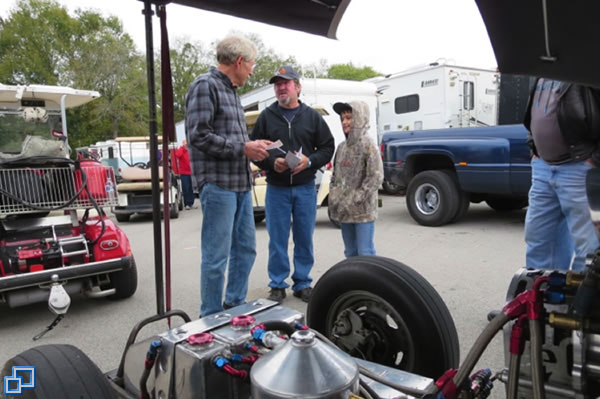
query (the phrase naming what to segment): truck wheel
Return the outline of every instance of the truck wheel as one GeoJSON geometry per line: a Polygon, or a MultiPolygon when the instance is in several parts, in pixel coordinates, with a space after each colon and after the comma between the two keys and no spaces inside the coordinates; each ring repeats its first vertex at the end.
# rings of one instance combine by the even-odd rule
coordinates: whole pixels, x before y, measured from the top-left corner
{"type": "Polygon", "coordinates": [[[388,258],[372,256],[349,258],[335,265],[320,278],[313,289],[307,309],[307,321],[309,326],[324,334],[343,350],[353,356],[435,379],[443,374],[447,369],[457,367],[459,360],[459,347],[456,329],[448,309],[435,289],[420,275],[408,266],[388,258]]]}
{"type": "Polygon", "coordinates": [[[486,202],[490,207],[496,211],[501,212],[511,211],[516,210],[522,209],[528,205],[528,198],[518,197],[517,198],[511,197],[487,197],[486,202]]]}
{"type": "Polygon", "coordinates": [[[466,214],[470,206],[470,194],[463,191],[460,187],[456,173],[454,171],[446,170],[441,170],[445,173],[451,177],[458,191],[459,195],[459,201],[456,214],[449,222],[452,223],[460,221],[466,214]]]}
{"type": "Polygon", "coordinates": [[[56,344],[52,345],[43,345],[29,349],[10,359],[6,362],[2,370],[2,376],[12,376],[12,367],[17,366],[35,367],[35,388],[30,389],[22,388],[22,394],[18,397],[37,399],[57,398],[74,399],[107,399],[116,397],[116,394],[98,367],[81,350],[71,345],[56,344]]]}
{"type": "Polygon", "coordinates": [[[116,292],[107,298],[112,299],[122,299],[130,297],[134,294],[137,288],[137,268],[133,256],[131,259],[131,267],[117,272],[112,273],[109,275],[110,281],[109,288],[115,288],[116,292]]]}
{"type": "Polygon", "coordinates": [[[460,192],[455,178],[451,175],[452,171],[438,170],[427,170],[419,173],[411,179],[407,189],[406,201],[408,210],[411,216],[417,223],[427,226],[438,226],[443,225],[451,221],[457,214],[460,198],[460,192]]]}
{"type": "Polygon", "coordinates": [[[128,222],[130,218],[131,215],[129,214],[125,214],[117,213],[119,214],[115,214],[116,220],[119,222],[128,222]]]}
{"type": "Polygon", "coordinates": [[[388,194],[395,195],[401,194],[404,190],[401,186],[384,180],[382,184],[382,187],[384,191],[388,194]]]}

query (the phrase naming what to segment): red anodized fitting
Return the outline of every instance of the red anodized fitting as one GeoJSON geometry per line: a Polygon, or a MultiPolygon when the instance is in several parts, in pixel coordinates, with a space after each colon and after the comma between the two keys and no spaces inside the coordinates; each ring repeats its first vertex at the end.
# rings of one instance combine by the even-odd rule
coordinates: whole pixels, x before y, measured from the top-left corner
{"type": "Polygon", "coordinates": [[[199,333],[190,336],[185,340],[191,345],[206,345],[212,343],[214,339],[213,335],[209,333],[199,333]]]}
{"type": "Polygon", "coordinates": [[[231,322],[232,326],[237,327],[246,327],[250,326],[255,323],[256,319],[252,316],[248,315],[239,315],[234,317],[233,317],[231,322]]]}

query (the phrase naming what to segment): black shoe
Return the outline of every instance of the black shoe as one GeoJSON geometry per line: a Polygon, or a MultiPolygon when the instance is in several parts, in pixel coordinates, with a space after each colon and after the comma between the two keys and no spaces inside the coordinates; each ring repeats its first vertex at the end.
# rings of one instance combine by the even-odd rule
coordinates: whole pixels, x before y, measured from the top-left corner
{"type": "Polygon", "coordinates": [[[286,294],[285,289],[281,288],[271,288],[269,294],[268,299],[276,302],[281,303],[286,296],[286,294]]]}
{"type": "Polygon", "coordinates": [[[487,315],[487,320],[490,321],[500,314],[501,312],[501,310],[496,310],[498,309],[490,311],[487,315]]]}
{"type": "Polygon", "coordinates": [[[231,305],[226,303],[227,302],[223,302],[222,306],[224,310],[227,310],[232,308],[236,306],[235,305],[231,305]]]}
{"type": "Polygon", "coordinates": [[[303,289],[299,290],[293,292],[293,296],[294,296],[301,299],[301,300],[305,302],[309,302],[311,296],[312,290],[311,286],[303,289]]]}

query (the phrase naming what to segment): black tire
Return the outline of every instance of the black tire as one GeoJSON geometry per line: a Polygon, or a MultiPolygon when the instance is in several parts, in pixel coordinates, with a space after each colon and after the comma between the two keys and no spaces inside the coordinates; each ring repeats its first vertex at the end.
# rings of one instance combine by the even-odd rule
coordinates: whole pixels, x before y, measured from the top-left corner
{"type": "Polygon", "coordinates": [[[122,299],[130,297],[136,292],[138,279],[137,276],[137,267],[134,258],[131,258],[131,267],[117,272],[111,273],[109,276],[110,279],[109,288],[115,288],[116,292],[107,298],[114,300],[122,299]]]}
{"type": "Polygon", "coordinates": [[[408,210],[412,218],[418,223],[425,226],[439,226],[449,223],[457,213],[460,200],[460,193],[456,183],[450,174],[452,171],[442,170],[429,170],[418,173],[410,182],[407,189],[406,202],[408,210]]]}
{"type": "Polygon", "coordinates": [[[258,224],[262,222],[265,218],[265,214],[263,213],[256,213],[255,211],[254,216],[254,220],[255,224],[258,224]]]}
{"type": "Polygon", "coordinates": [[[174,203],[170,205],[170,209],[169,213],[170,219],[177,219],[179,216],[179,208],[178,203],[174,203]]]}
{"type": "Polygon", "coordinates": [[[470,206],[470,194],[463,191],[460,187],[456,173],[456,172],[448,170],[443,170],[443,172],[447,174],[451,177],[455,184],[459,194],[459,201],[456,214],[449,222],[452,223],[460,221],[466,214],[470,206]]]}
{"type": "Polygon", "coordinates": [[[330,209],[328,206],[328,217],[331,223],[337,228],[341,228],[341,226],[340,222],[333,219],[331,215],[330,209]]]}
{"type": "Polygon", "coordinates": [[[11,376],[12,366],[32,366],[36,368],[35,375],[35,388],[22,390],[23,394],[18,398],[43,399],[111,399],[116,397],[116,393],[111,387],[109,382],[96,365],[80,350],[71,345],[55,344],[35,347],[25,351],[8,360],[5,364],[2,371],[2,376],[11,376]]]}
{"type": "Polygon", "coordinates": [[[322,276],[314,287],[307,309],[308,326],[322,333],[351,355],[435,379],[442,375],[447,369],[457,367],[459,360],[459,348],[457,332],[451,316],[441,297],[429,283],[415,271],[402,263],[384,257],[354,257],[345,260],[335,265],[322,276]]]}
{"type": "Polygon", "coordinates": [[[491,197],[486,198],[486,202],[490,207],[496,211],[500,212],[504,212],[522,209],[528,205],[528,198],[524,197],[500,197],[502,196],[495,197],[489,196],[491,197]]]}
{"type": "Polygon", "coordinates": [[[382,187],[385,193],[393,195],[397,195],[402,193],[405,191],[404,188],[399,185],[392,183],[388,181],[384,180],[382,184],[382,187]]]}
{"type": "Polygon", "coordinates": [[[115,213],[116,220],[119,222],[128,222],[130,219],[131,214],[127,214],[117,213],[116,215],[115,213]]]}

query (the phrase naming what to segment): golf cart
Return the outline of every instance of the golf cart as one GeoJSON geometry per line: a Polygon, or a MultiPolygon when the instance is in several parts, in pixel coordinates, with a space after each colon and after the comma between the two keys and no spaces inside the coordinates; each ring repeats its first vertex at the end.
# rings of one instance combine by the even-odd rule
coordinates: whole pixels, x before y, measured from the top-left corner
{"type": "MultiPolygon", "coordinates": [[[[157,314],[138,322],[129,336],[118,368],[104,375],[84,353],[69,345],[47,345],[28,350],[8,361],[2,372],[8,376],[13,366],[36,367],[37,385],[29,391],[34,397],[89,398],[251,398],[255,399],[324,398],[487,398],[495,381],[506,381],[506,396],[510,398],[597,398],[600,394],[599,325],[600,315],[593,305],[600,299],[600,253],[591,254],[585,272],[522,270],[516,274],[508,289],[507,304],[482,332],[459,367],[456,332],[446,306],[430,284],[413,270],[395,261],[379,257],[350,258],[332,267],[315,285],[305,322],[302,314],[266,300],[257,300],[221,313],[192,321],[184,312],[164,308],[162,292],[162,265],[157,258],[157,314]],[[484,369],[471,371],[496,333],[505,328],[506,368],[497,373],[484,369]],[[145,340],[137,340],[138,332],[147,325],[171,317],[181,319],[184,323],[145,340]]],[[[281,16],[271,2],[212,2],[183,0],[175,2],[284,25],[317,33],[332,35],[348,1],[290,1],[281,16]]],[[[600,5],[594,2],[558,2],[521,6],[524,2],[479,0],[480,8],[489,7],[490,15],[507,15],[497,23],[512,32],[517,11],[522,11],[530,33],[537,27],[535,15],[540,14],[547,20],[581,25],[569,18],[575,13],[594,26],[600,5]],[[497,9],[507,3],[510,12],[502,14],[497,9]]],[[[600,174],[594,169],[588,176],[588,195],[592,210],[600,212],[600,174]]],[[[550,64],[546,76],[560,77],[560,64],[550,64]]],[[[145,2],[146,23],[151,26],[151,1],[145,2]]],[[[595,59],[582,67],[597,71],[600,63],[595,59]]],[[[592,46],[595,38],[587,32],[580,39],[592,46]]],[[[600,84],[597,72],[587,83],[600,84]]],[[[152,51],[147,55],[152,66],[152,51]]],[[[18,380],[30,385],[32,380],[18,380]]]]}
{"type": "MultiPolygon", "coordinates": [[[[267,184],[266,179],[266,172],[262,170],[252,163],[251,168],[253,175],[253,190],[252,194],[254,215],[254,219],[257,224],[261,222],[265,219],[265,205],[267,184]]],[[[317,207],[328,206],[329,187],[332,174],[330,167],[318,169],[315,179],[315,187],[317,191],[317,207]]],[[[247,111],[245,116],[248,132],[250,133],[261,111],[247,111]]],[[[322,115],[328,115],[327,111],[322,106],[312,106],[322,115]]],[[[339,227],[339,223],[330,218],[330,220],[335,226],[339,227]]]]}
{"type": "Polygon", "coordinates": [[[103,208],[117,205],[116,181],[113,170],[92,159],[71,160],[67,133],[66,110],[89,102],[99,97],[99,92],[78,90],[66,87],[33,85],[25,86],[9,86],[0,84],[0,302],[12,307],[47,301],[51,310],[60,316],[65,314],[70,304],[70,294],[82,293],[90,297],[127,298],[135,293],[137,285],[136,267],[127,236],[104,213],[103,208]]]}
{"type": "MultiPolygon", "coordinates": [[[[152,195],[152,186],[149,156],[149,137],[119,137],[115,139],[118,144],[120,158],[128,167],[122,169],[120,173],[120,181],[117,186],[119,194],[119,203],[113,207],[112,211],[119,222],[127,222],[133,213],[149,214],[153,212],[152,195]]],[[[175,219],[179,217],[179,211],[183,209],[183,198],[179,180],[175,176],[169,168],[169,183],[168,197],[170,218],[175,219]]],[[[163,172],[162,167],[159,171],[160,189],[162,193],[164,185],[163,172]]],[[[164,199],[161,195],[161,205],[164,199]]],[[[159,142],[163,140],[159,136],[159,142]]]]}

